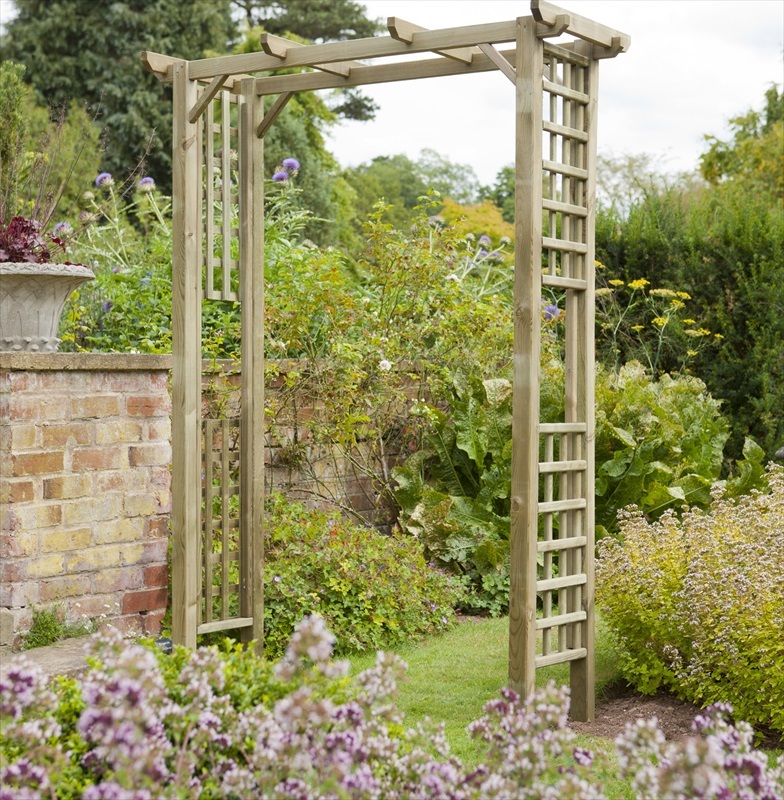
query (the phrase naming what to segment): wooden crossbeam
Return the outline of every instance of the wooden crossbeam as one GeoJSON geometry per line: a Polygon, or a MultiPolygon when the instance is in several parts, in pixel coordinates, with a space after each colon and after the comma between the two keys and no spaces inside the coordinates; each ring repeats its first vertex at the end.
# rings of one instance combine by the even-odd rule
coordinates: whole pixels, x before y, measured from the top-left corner
{"type": "MultiPolygon", "coordinates": [[[[163,83],[173,83],[173,66],[182,60],[151,51],[142,51],[139,55],[145,69],[153,74],[163,83]]],[[[239,89],[239,82],[252,76],[242,74],[217,74],[212,78],[225,77],[224,83],[221,87],[235,94],[239,89]]],[[[201,83],[206,83],[206,79],[201,79],[201,83]]]]}
{"type": "MultiPolygon", "coordinates": [[[[317,73],[305,73],[256,78],[256,90],[258,95],[274,95],[283,92],[293,92],[346,87],[464,74],[469,74],[492,71],[499,67],[483,53],[478,53],[470,65],[446,59],[427,59],[389,64],[367,65],[353,70],[348,78],[317,73]]],[[[508,61],[514,58],[515,50],[499,51],[501,57],[508,61]]]]}
{"type": "MultiPolygon", "coordinates": [[[[265,33],[261,35],[261,44],[263,52],[283,60],[287,58],[292,48],[305,47],[309,46],[292,40],[265,33]]],[[[348,77],[352,68],[363,66],[362,62],[355,61],[337,62],[330,64],[312,64],[313,68],[332,74],[348,77]]]]}
{"type": "MultiPolygon", "coordinates": [[[[387,27],[391,36],[395,39],[408,43],[413,43],[416,34],[427,30],[427,29],[396,17],[389,17],[387,21],[387,27]]],[[[457,50],[441,50],[433,51],[441,55],[468,64],[472,62],[473,52],[469,47],[457,50]]]]}
{"type": "MultiPolygon", "coordinates": [[[[349,40],[304,46],[288,52],[285,67],[320,65],[356,59],[369,59],[432,51],[451,50],[474,46],[483,42],[498,44],[513,42],[516,38],[517,20],[488,23],[439,30],[429,30],[418,32],[411,43],[403,42],[389,36],[349,40]]],[[[250,73],[275,70],[281,67],[279,57],[261,53],[250,53],[189,61],[189,75],[194,79],[210,79],[218,74],[250,73]]]]}
{"type": "MultiPolygon", "coordinates": [[[[627,51],[630,45],[630,37],[627,35],[584,17],[567,11],[544,0],[531,0],[531,13],[535,20],[548,26],[559,26],[558,17],[569,16],[569,25],[563,32],[567,32],[593,44],[606,48],[612,48],[617,39],[618,53],[627,51]]],[[[536,35],[540,35],[539,28],[536,35]]]]}

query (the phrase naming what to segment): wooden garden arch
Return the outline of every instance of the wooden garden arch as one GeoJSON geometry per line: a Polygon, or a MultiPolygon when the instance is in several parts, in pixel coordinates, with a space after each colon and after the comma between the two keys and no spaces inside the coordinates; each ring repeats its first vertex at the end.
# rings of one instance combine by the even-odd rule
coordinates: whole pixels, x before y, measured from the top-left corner
{"type": "Polygon", "coordinates": [[[430,31],[395,17],[388,20],[388,36],[304,46],[270,34],[262,37],[263,52],[189,61],[143,52],[142,63],[162,81],[173,84],[173,547],[172,604],[174,641],[194,647],[198,633],[239,629],[245,642],[263,637],[262,532],[264,441],[263,321],[264,317],[263,137],[294,92],[498,70],[514,85],[516,113],[513,419],[509,684],[525,695],[533,689],[535,668],[566,661],[571,663],[572,717],[583,720],[593,718],[594,380],[594,228],[598,62],[628,50],[629,36],[540,0],[530,0],[531,15],[509,21],[430,31]],[[239,300],[243,322],[241,408],[238,418],[202,418],[201,299],[239,300]],[[543,286],[565,294],[565,416],[560,422],[540,423],[539,370],[543,286]],[[441,56],[373,65],[361,60],[420,53],[441,56]],[[276,69],[311,68],[299,74],[274,75],[276,69]],[[547,40],[564,34],[575,38],[557,45],[547,40]],[[222,551],[214,555],[211,542],[220,536],[222,551]],[[232,497],[239,497],[239,513],[231,513],[232,497]],[[265,112],[264,98],[277,98],[265,112]]]}

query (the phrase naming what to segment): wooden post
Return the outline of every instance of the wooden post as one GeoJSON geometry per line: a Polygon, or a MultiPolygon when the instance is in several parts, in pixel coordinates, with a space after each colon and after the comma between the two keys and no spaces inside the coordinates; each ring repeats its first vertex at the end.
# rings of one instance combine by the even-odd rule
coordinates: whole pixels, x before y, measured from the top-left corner
{"type": "Polygon", "coordinates": [[[199,231],[200,226],[201,176],[199,166],[198,125],[190,122],[187,115],[198,99],[196,83],[189,79],[187,61],[173,64],[173,137],[172,306],[172,483],[174,487],[172,506],[172,632],[175,643],[195,648],[200,598],[199,590],[202,488],[201,375],[201,269],[199,231]]]}
{"type": "Polygon", "coordinates": [[[263,567],[264,549],[263,526],[264,472],[264,231],[263,204],[263,140],[255,134],[263,116],[263,97],[256,97],[254,79],[241,81],[238,129],[239,141],[239,260],[242,331],[242,403],[240,429],[240,616],[253,619],[252,625],[241,630],[242,641],[255,640],[258,653],[263,654],[263,567]]]}
{"type": "Polygon", "coordinates": [[[536,21],[530,17],[517,19],[516,81],[514,339],[510,561],[509,685],[525,697],[533,690],[535,681],[536,631],[536,584],[538,509],[540,318],[541,307],[542,205],[542,99],[543,45],[536,35],[536,21]]]}
{"type": "Polygon", "coordinates": [[[587,289],[579,294],[576,303],[580,328],[577,341],[578,351],[576,360],[578,391],[576,409],[577,418],[586,422],[583,458],[586,462],[582,490],[586,501],[583,532],[586,539],[581,569],[587,578],[582,590],[582,608],[587,617],[581,624],[581,645],[587,650],[586,658],[570,662],[571,718],[580,721],[593,721],[595,710],[595,634],[594,583],[595,509],[594,479],[595,475],[595,230],[598,84],[598,61],[591,57],[592,49],[588,43],[578,43],[574,49],[591,59],[586,71],[588,85],[581,89],[589,95],[589,101],[585,111],[584,129],[588,132],[588,141],[582,147],[582,165],[588,172],[588,177],[584,184],[586,195],[582,200],[588,212],[584,222],[584,236],[587,248],[583,263],[584,274],[579,276],[586,281],[587,289]]]}

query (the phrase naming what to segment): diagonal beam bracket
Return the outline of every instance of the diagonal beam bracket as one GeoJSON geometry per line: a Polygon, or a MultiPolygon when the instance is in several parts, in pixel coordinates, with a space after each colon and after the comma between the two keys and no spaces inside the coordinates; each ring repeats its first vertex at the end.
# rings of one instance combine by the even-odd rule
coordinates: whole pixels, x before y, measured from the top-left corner
{"type": "MultiPolygon", "coordinates": [[[[261,35],[261,46],[263,51],[267,54],[285,60],[290,49],[309,46],[298,42],[270,34],[265,33],[261,35]]],[[[328,73],[345,77],[350,75],[351,68],[355,67],[364,66],[360,61],[346,61],[327,64],[313,64],[313,68],[328,73]]]]}
{"type": "Polygon", "coordinates": [[[489,43],[482,43],[477,46],[497,67],[513,84],[516,84],[516,71],[498,50],[489,43]]]}
{"type": "MultiPolygon", "coordinates": [[[[387,27],[392,38],[411,44],[416,33],[428,30],[421,26],[408,22],[397,17],[389,17],[387,21],[387,27]]],[[[458,48],[460,49],[438,50],[433,51],[438,54],[467,64],[471,63],[473,56],[471,48],[458,48]]]]}
{"type": "Polygon", "coordinates": [[[294,92],[285,92],[280,94],[273,104],[264,116],[256,129],[256,137],[263,138],[275,120],[285,107],[294,94],[294,92]]]}
{"type": "Polygon", "coordinates": [[[221,89],[229,77],[227,74],[216,76],[201,94],[198,101],[189,112],[188,119],[190,123],[195,123],[201,116],[211,101],[221,89]]]}

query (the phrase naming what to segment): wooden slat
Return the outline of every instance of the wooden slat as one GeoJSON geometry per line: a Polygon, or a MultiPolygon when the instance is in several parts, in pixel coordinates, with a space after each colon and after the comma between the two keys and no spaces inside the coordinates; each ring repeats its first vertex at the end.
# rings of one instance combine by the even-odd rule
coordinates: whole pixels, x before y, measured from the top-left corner
{"type": "Polygon", "coordinates": [[[552,81],[544,80],[543,85],[545,91],[551,94],[563,97],[570,100],[584,104],[588,103],[589,99],[587,95],[572,89],[563,86],[552,81]]]}
{"type": "Polygon", "coordinates": [[[544,160],[542,166],[544,170],[558,173],[564,175],[577,178],[581,180],[586,180],[588,176],[587,170],[547,160],[544,160]]]}
{"type": "MultiPolygon", "coordinates": [[[[391,37],[374,37],[311,45],[289,52],[285,64],[286,68],[298,66],[310,66],[357,59],[372,59],[406,54],[458,49],[475,46],[481,42],[506,43],[516,40],[516,20],[502,22],[488,23],[417,33],[412,43],[403,42],[391,37]]],[[[200,79],[211,78],[218,74],[249,73],[274,70],[282,66],[278,57],[259,52],[192,61],[189,65],[191,77],[200,79]]]]}
{"type": "Polygon", "coordinates": [[[584,547],[586,543],[586,537],[582,536],[550,540],[539,541],[537,547],[539,553],[549,553],[557,551],[566,550],[578,547],[584,547]]]}
{"type": "Polygon", "coordinates": [[[583,131],[572,128],[570,128],[552,121],[543,121],[543,128],[546,132],[556,134],[564,137],[581,141],[587,141],[588,135],[583,131]]]}
{"type": "Polygon", "coordinates": [[[552,461],[539,463],[539,474],[558,473],[573,471],[584,471],[587,467],[587,462],[584,460],[576,460],[572,461],[552,461]]]}
{"type": "Polygon", "coordinates": [[[177,489],[172,496],[172,635],[175,643],[195,648],[201,598],[199,585],[201,537],[201,439],[201,274],[198,236],[201,195],[199,161],[197,150],[197,126],[188,121],[188,111],[197,100],[197,86],[189,77],[187,62],[177,62],[172,68],[174,124],[173,128],[172,257],[172,483],[177,489]]]}
{"type": "Polygon", "coordinates": [[[559,251],[585,254],[587,251],[587,245],[581,242],[569,241],[562,239],[558,239],[547,237],[543,237],[543,247],[559,251]]]}
{"type": "Polygon", "coordinates": [[[621,48],[620,52],[625,52],[630,44],[630,37],[627,35],[589,19],[565,10],[544,0],[531,0],[531,11],[534,18],[539,22],[549,25],[557,24],[558,17],[567,14],[570,18],[567,31],[571,34],[594,44],[610,48],[614,40],[618,40],[621,48]]]}
{"type": "Polygon", "coordinates": [[[551,42],[544,42],[544,52],[547,57],[556,57],[561,60],[585,67],[589,65],[591,58],[586,56],[581,52],[575,52],[575,44],[583,44],[572,42],[558,45],[551,42]]]}
{"type": "Polygon", "coordinates": [[[535,659],[536,669],[540,668],[555,665],[555,664],[578,660],[585,660],[587,655],[586,647],[572,650],[564,650],[545,656],[537,656],[535,659]]]}
{"type": "MultiPolygon", "coordinates": [[[[416,34],[428,30],[425,28],[406,21],[398,17],[389,17],[387,21],[387,27],[391,36],[395,39],[408,43],[413,43],[415,38],[416,34]]],[[[441,55],[466,64],[470,64],[474,55],[470,48],[455,50],[441,50],[433,51],[441,55]]]]}
{"type": "Polygon", "coordinates": [[[221,293],[223,300],[231,291],[230,275],[231,271],[230,261],[231,257],[231,187],[230,152],[231,148],[230,115],[230,104],[228,92],[221,92],[221,113],[222,117],[221,126],[221,200],[222,212],[221,216],[222,246],[221,270],[222,278],[221,293]]]}
{"type": "Polygon", "coordinates": [[[213,633],[227,630],[242,629],[247,628],[253,625],[253,620],[249,618],[236,617],[227,619],[214,621],[208,624],[203,624],[198,627],[198,635],[209,633],[213,633]]]}
{"type": "Polygon", "coordinates": [[[551,617],[537,619],[536,627],[540,630],[545,630],[557,626],[571,624],[585,620],[586,616],[585,612],[581,611],[572,613],[559,615],[551,617]]]}
{"type": "Polygon", "coordinates": [[[215,496],[213,481],[213,442],[218,421],[207,418],[204,422],[204,487],[203,491],[204,497],[202,555],[202,592],[204,596],[203,612],[200,619],[200,623],[208,623],[212,621],[212,605],[211,600],[213,549],[214,523],[216,519],[213,515],[213,500],[215,496]]]}
{"type": "Polygon", "coordinates": [[[537,581],[536,590],[538,592],[550,591],[582,585],[586,582],[586,577],[583,573],[578,575],[572,575],[544,580],[537,581]]]}
{"type": "Polygon", "coordinates": [[[539,373],[541,338],[542,144],[542,99],[543,44],[537,37],[534,20],[529,17],[517,20],[516,90],[514,300],[514,331],[510,559],[509,682],[512,688],[523,696],[529,696],[535,685],[537,535],[539,392],[539,373]]]}
{"type": "Polygon", "coordinates": [[[569,423],[540,423],[539,428],[540,434],[555,434],[578,433],[585,433],[587,429],[585,422],[579,422],[575,423],[571,422],[569,423]]]}
{"type": "MultiPolygon", "coordinates": [[[[549,579],[553,577],[553,552],[542,547],[552,543],[553,537],[553,514],[545,515],[543,528],[544,540],[537,543],[537,552],[544,552],[543,563],[543,579],[549,579]]],[[[544,475],[544,502],[551,502],[553,498],[554,481],[553,473],[544,475]]],[[[545,437],[544,454],[547,462],[552,462],[554,458],[554,436],[550,435],[545,437]]],[[[543,599],[543,614],[545,618],[550,617],[552,612],[552,593],[545,593],[543,599]]],[[[542,651],[546,656],[551,650],[551,633],[548,627],[543,633],[542,651]]]]}
{"type": "Polygon", "coordinates": [[[542,276],[542,284],[551,288],[570,289],[580,291],[585,291],[588,287],[586,282],[580,279],[568,278],[544,273],[542,276]]]}
{"type": "Polygon", "coordinates": [[[216,95],[221,89],[228,79],[229,75],[217,75],[203,91],[200,96],[198,101],[191,110],[189,114],[189,122],[193,123],[197,121],[216,95]]]}
{"type": "Polygon", "coordinates": [[[575,216],[583,217],[587,216],[588,212],[586,208],[572,204],[544,198],[543,201],[543,209],[553,211],[558,213],[569,214],[575,216]]]}
{"type": "Polygon", "coordinates": [[[585,498],[576,498],[572,499],[563,499],[550,502],[542,502],[538,504],[538,510],[540,514],[547,513],[555,513],[563,511],[576,510],[585,508],[586,503],[585,498]]]}
{"type": "Polygon", "coordinates": [[[229,563],[230,525],[230,512],[228,487],[230,482],[229,444],[230,428],[228,420],[224,419],[221,422],[221,452],[220,456],[221,470],[221,589],[221,615],[225,620],[229,615],[229,563]]]}

